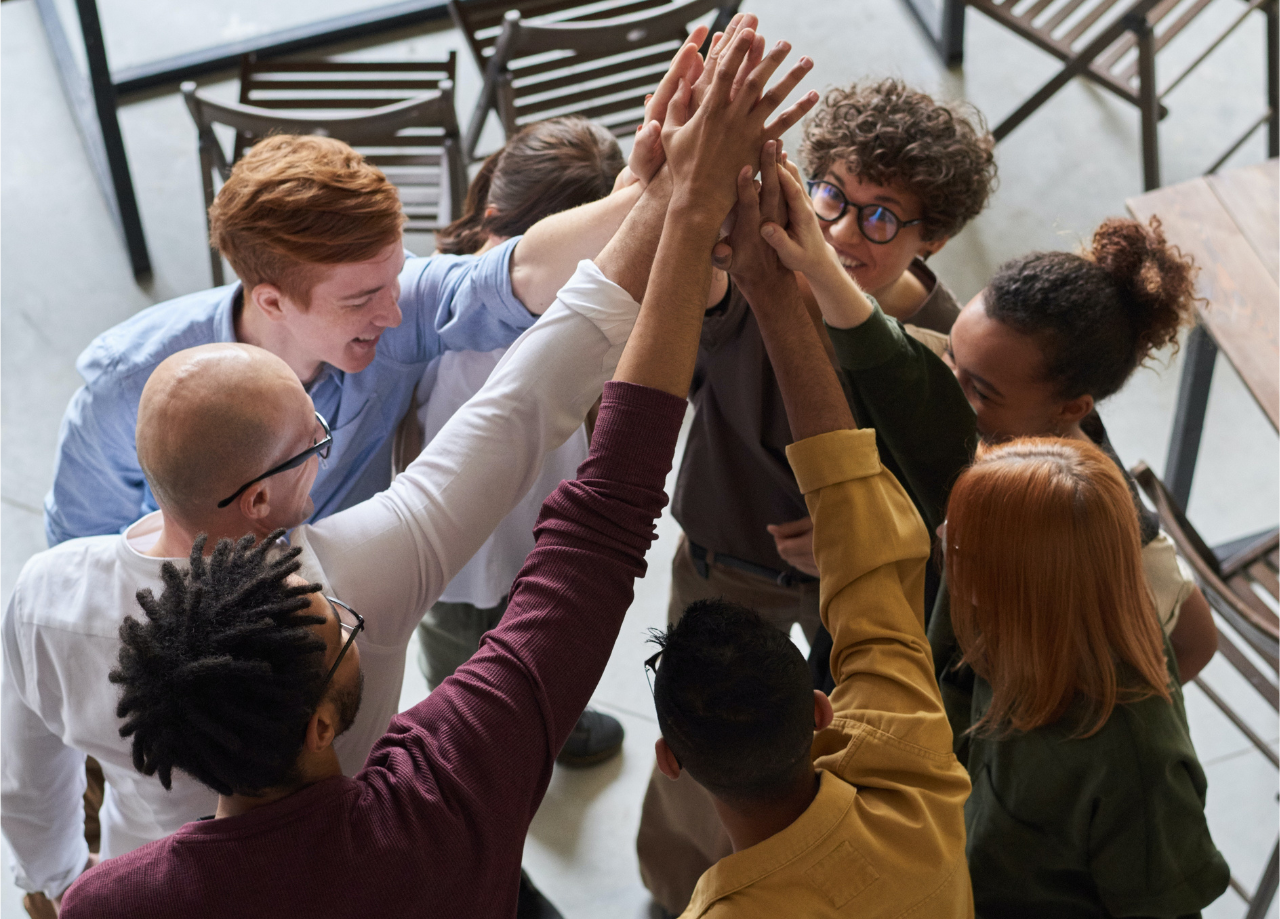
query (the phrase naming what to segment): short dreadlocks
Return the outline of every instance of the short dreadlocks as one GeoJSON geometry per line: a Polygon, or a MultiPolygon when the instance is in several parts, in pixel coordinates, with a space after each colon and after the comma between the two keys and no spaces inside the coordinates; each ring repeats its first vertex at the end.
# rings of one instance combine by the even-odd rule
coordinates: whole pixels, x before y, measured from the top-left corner
{"type": "Polygon", "coordinates": [[[124,720],[120,736],[131,737],[134,767],[146,775],[157,774],[167,790],[176,767],[223,795],[255,794],[291,783],[306,727],[323,694],[325,642],[308,627],[325,622],[324,617],[300,613],[311,605],[307,595],[320,591],[319,584],[288,585],[285,579],[300,568],[298,547],[281,550],[277,545],[285,530],[276,531],[255,546],[252,533],[235,542],[222,538],[206,563],[204,556],[205,534],[195,540],[188,570],[182,571],[168,561],[161,568],[164,590],[158,601],[149,589],[138,590],[137,599],[148,619],[144,623],[128,616],[119,630],[122,643],[118,665],[108,677],[123,690],[115,713],[124,720]]]}

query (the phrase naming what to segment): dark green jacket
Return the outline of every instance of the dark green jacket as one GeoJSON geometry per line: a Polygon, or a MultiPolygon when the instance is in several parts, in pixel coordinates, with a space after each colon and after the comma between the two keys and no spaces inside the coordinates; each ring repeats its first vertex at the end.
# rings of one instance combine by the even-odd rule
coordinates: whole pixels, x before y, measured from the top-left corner
{"type": "MultiPolygon", "coordinates": [[[[1102,730],[1088,738],[1073,738],[1075,715],[1033,731],[996,738],[970,735],[967,728],[986,712],[992,690],[967,667],[956,667],[960,653],[951,628],[948,594],[944,582],[928,622],[938,679],[956,740],[956,753],[969,769],[974,787],[966,809],[967,848],[978,915],[984,919],[1124,916],[1175,917],[1194,915],[1226,889],[1230,871],[1211,840],[1204,814],[1206,781],[1190,739],[1176,673],[1172,674],[1173,705],[1156,698],[1118,706],[1102,730]]],[[[975,416],[948,366],[877,308],[872,318],[853,330],[828,328],[858,423],[876,428],[878,440],[931,530],[943,521],[951,485],[972,459],[978,438],[975,416]]],[[[1177,669],[1166,646],[1170,669],[1177,669]]]]}

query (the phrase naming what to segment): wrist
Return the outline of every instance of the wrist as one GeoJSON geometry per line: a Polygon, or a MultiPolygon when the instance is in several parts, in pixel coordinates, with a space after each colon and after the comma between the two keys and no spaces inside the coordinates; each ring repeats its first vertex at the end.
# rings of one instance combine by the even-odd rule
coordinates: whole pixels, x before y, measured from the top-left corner
{"type": "Polygon", "coordinates": [[[687,235],[708,238],[708,250],[714,245],[720,234],[727,208],[721,214],[719,208],[709,206],[705,199],[668,187],[669,199],[667,211],[667,222],[670,227],[679,229],[687,235]]]}

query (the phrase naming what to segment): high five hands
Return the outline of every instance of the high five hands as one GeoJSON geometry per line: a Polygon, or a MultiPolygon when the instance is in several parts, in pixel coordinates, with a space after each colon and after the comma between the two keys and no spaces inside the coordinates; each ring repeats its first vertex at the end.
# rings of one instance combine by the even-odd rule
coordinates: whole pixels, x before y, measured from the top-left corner
{"type": "MultiPolygon", "coordinates": [[[[764,123],[812,67],[812,61],[805,56],[765,94],[764,85],[790,51],[790,45],[782,41],[765,57],[765,40],[753,31],[759,20],[752,14],[736,14],[724,32],[712,38],[705,63],[697,50],[707,34],[705,27],[697,27],[674,57],[671,66],[646,105],[645,122],[638,130],[627,169],[646,184],[671,156],[670,144],[676,141],[677,128],[688,126],[695,132],[705,132],[710,123],[724,140],[733,141],[719,152],[728,153],[730,146],[741,162],[755,164],[763,140],[776,139],[797,122],[817,103],[817,92],[810,92],[768,123],[764,123]],[[714,100],[715,111],[697,118],[705,103],[714,100]]],[[[699,146],[690,132],[678,142],[687,153],[699,146]]],[[[733,173],[729,173],[729,187],[733,185],[733,173]]],[[[733,205],[731,197],[725,211],[733,205]]]]}

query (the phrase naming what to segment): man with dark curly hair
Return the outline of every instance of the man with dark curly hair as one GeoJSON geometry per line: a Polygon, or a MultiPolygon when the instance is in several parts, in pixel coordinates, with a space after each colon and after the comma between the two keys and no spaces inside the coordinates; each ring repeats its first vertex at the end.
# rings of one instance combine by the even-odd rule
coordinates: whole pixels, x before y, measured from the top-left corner
{"type": "MultiPolygon", "coordinates": [[[[757,610],[771,625],[788,632],[798,624],[809,641],[824,649],[810,658],[818,688],[831,687],[827,661],[830,639],[820,628],[817,568],[812,555],[813,525],[784,451],[793,442],[780,391],[756,321],[738,285],[729,279],[720,302],[706,314],[691,397],[696,409],[673,500],[673,514],[685,531],[674,560],[667,621],[674,624],[691,602],[719,596],[757,610]]],[[[830,90],[806,123],[799,155],[812,182],[811,193],[827,240],[852,278],[913,334],[940,351],[960,305],[924,262],[983,209],[995,184],[994,143],[979,112],[967,105],[943,104],[893,78],[830,90]]],[[[685,775],[673,782],[655,768],[645,797],[637,843],[642,879],[660,905],[674,915],[683,912],[702,873],[732,849],[708,793],[685,775]]],[[[811,314],[818,315],[804,279],[797,277],[811,314]]]]}

